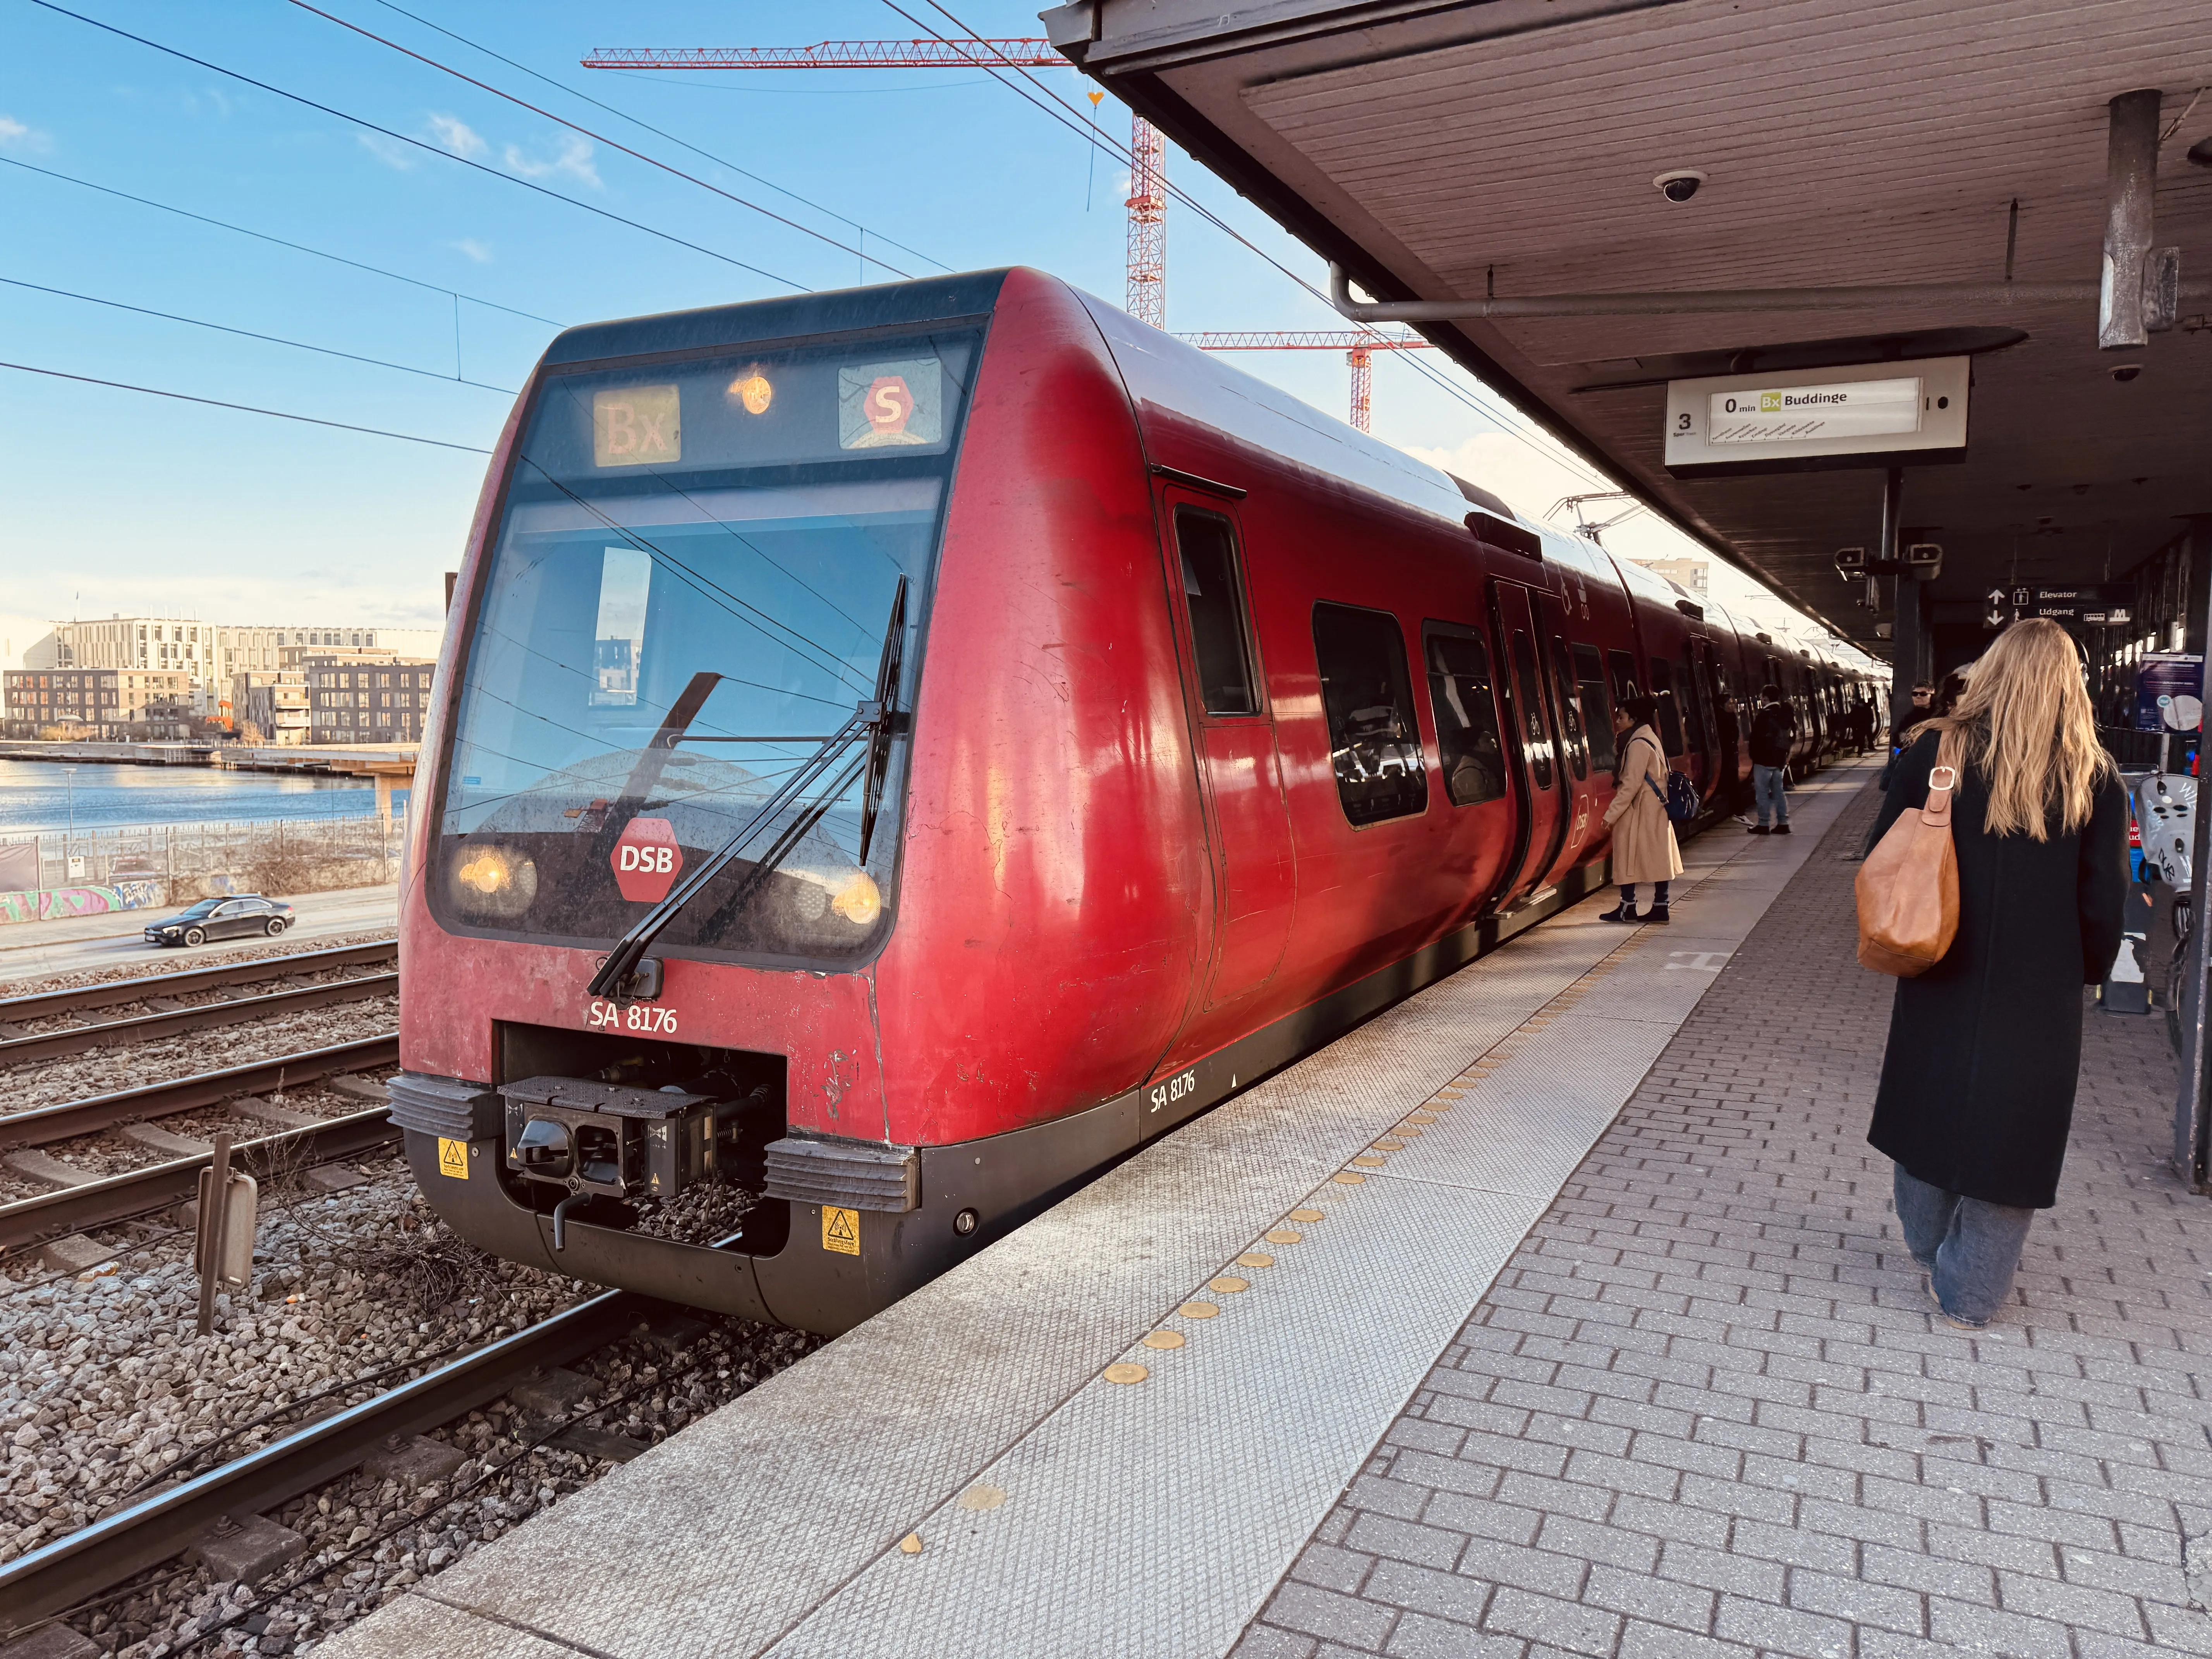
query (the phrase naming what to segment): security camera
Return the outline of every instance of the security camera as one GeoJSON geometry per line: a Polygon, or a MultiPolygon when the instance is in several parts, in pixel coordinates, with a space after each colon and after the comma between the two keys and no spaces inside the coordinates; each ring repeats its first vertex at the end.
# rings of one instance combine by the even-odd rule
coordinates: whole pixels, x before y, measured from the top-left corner
{"type": "Polygon", "coordinates": [[[1708,176],[1704,171],[1694,169],[1676,169],[1661,173],[1653,179],[1653,185],[1668,201],[1679,204],[1688,202],[1695,196],[1708,176]]]}

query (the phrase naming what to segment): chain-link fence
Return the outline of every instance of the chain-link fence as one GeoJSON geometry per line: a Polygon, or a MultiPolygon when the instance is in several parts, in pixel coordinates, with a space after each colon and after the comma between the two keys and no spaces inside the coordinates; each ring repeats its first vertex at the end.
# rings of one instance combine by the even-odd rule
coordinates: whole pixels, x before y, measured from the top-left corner
{"type": "Polygon", "coordinates": [[[0,892],[158,884],[158,902],[182,902],[235,890],[284,895],[377,884],[393,880],[404,832],[404,817],[397,812],[389,821],[379,816],[211,822],[118,828],[92,828],[0,837],[0,892]]]}

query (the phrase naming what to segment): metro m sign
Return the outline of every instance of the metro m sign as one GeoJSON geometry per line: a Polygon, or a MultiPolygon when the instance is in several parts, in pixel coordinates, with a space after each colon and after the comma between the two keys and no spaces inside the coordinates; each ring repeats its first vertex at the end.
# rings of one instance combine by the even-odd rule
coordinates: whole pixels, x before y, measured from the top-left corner
{"type": "Polygon", "coordinates": [[[672,824],[662,817],[636,817],[624,827],[611,854],[611,863],[623,899],[632,902],[656,902],[665,896],[684,866],[684,858],[672,824]]]}

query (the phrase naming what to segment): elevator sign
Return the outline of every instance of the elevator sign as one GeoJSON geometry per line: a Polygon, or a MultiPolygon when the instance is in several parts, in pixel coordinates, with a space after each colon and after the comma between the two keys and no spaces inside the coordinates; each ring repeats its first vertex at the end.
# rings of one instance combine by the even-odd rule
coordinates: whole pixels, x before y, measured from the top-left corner
{"type": "Polygon", "coordinates": [[[1665,465],[1675,477],[1717,476],[1963,459],[1966,447],[1970,360],[1964,356],[1831,367],[1802,373],[1757,373],[1669,381],[1665,420],[1665,465]]]}
{"type": "Polygon", "coordinates": [[[671,823],[663,817],[636,817],[624,827],[611,852],[610,860],[623,899],[631,902],[657,902],[665,896],[684,866],[684,858],[671,823]]]}

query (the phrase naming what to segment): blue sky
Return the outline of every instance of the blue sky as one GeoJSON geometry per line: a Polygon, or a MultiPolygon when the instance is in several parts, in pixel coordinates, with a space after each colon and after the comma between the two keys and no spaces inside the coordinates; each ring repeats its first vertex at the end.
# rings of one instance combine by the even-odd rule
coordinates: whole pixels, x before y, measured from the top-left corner
{"type": "MultiPolygon", "coordinates": [[[[0,283],[0,360],[488,447],[526,370],[559,325],[891,278],[894,273],[1030,263],[1119,301],[1127,177],[1113,161],[988,77],[961,70],[641,76],[580,70],[575,60],[594,46],[799,45],[825,38],[906,38],[913,27],[875,0],[611,8],[561,1],[401,0],[408,10],[700,147],[728,165],[705,161],[372,0],[328,0],[323,9],[772,209],[851,252],[659,172],[282,0],[72,0],[70,9],[391,130],[390,138],[20,0],[0,0],[9,50],[0,72],[1,160],[0,276],[427,370],[412,374],[0,283]],[[209,216],[412,279],[397,281],[40,174],[33,167],[209,216]],[[713,251],[697,252],[526,187],[534,185],[713,251]]],[[[13,658],[50,617],[160,611],[240,622],[434,625],[483,474],[482,456],[0,370],[0,654],[13,658]]],[[[1589,482],[1405,366],[1385,359],[1376,368],[1377,434],[1491,483],[1530,513],[1589,482]]],[[[1216,228],[1170,210],[1169,322],[1176,330],[1328,327],[1327,308],[1216,228]]],[[[1170,176],[1285,264],[1319,283],[1319,262],[1177,151],[1170,176]]],[[[1240,365],[1341,415],[1346,373],[1336,354],[1269,353],[1240,356],[1240,365]]],[[[1031,3],[962,3],[951,9],[980,33],[1036,33],[1031,3]]],[[[1607,538],[1632,556],[1660,556],[1685,544],[1646,516],[1607,538]]],[[[1043,87],[1079,113],[1088,83],[1062,69],[1036,72],[1043,87]]],[[[1128,115],[1109,98],[1100,127],[1126,141],[1128,115]]]]}

